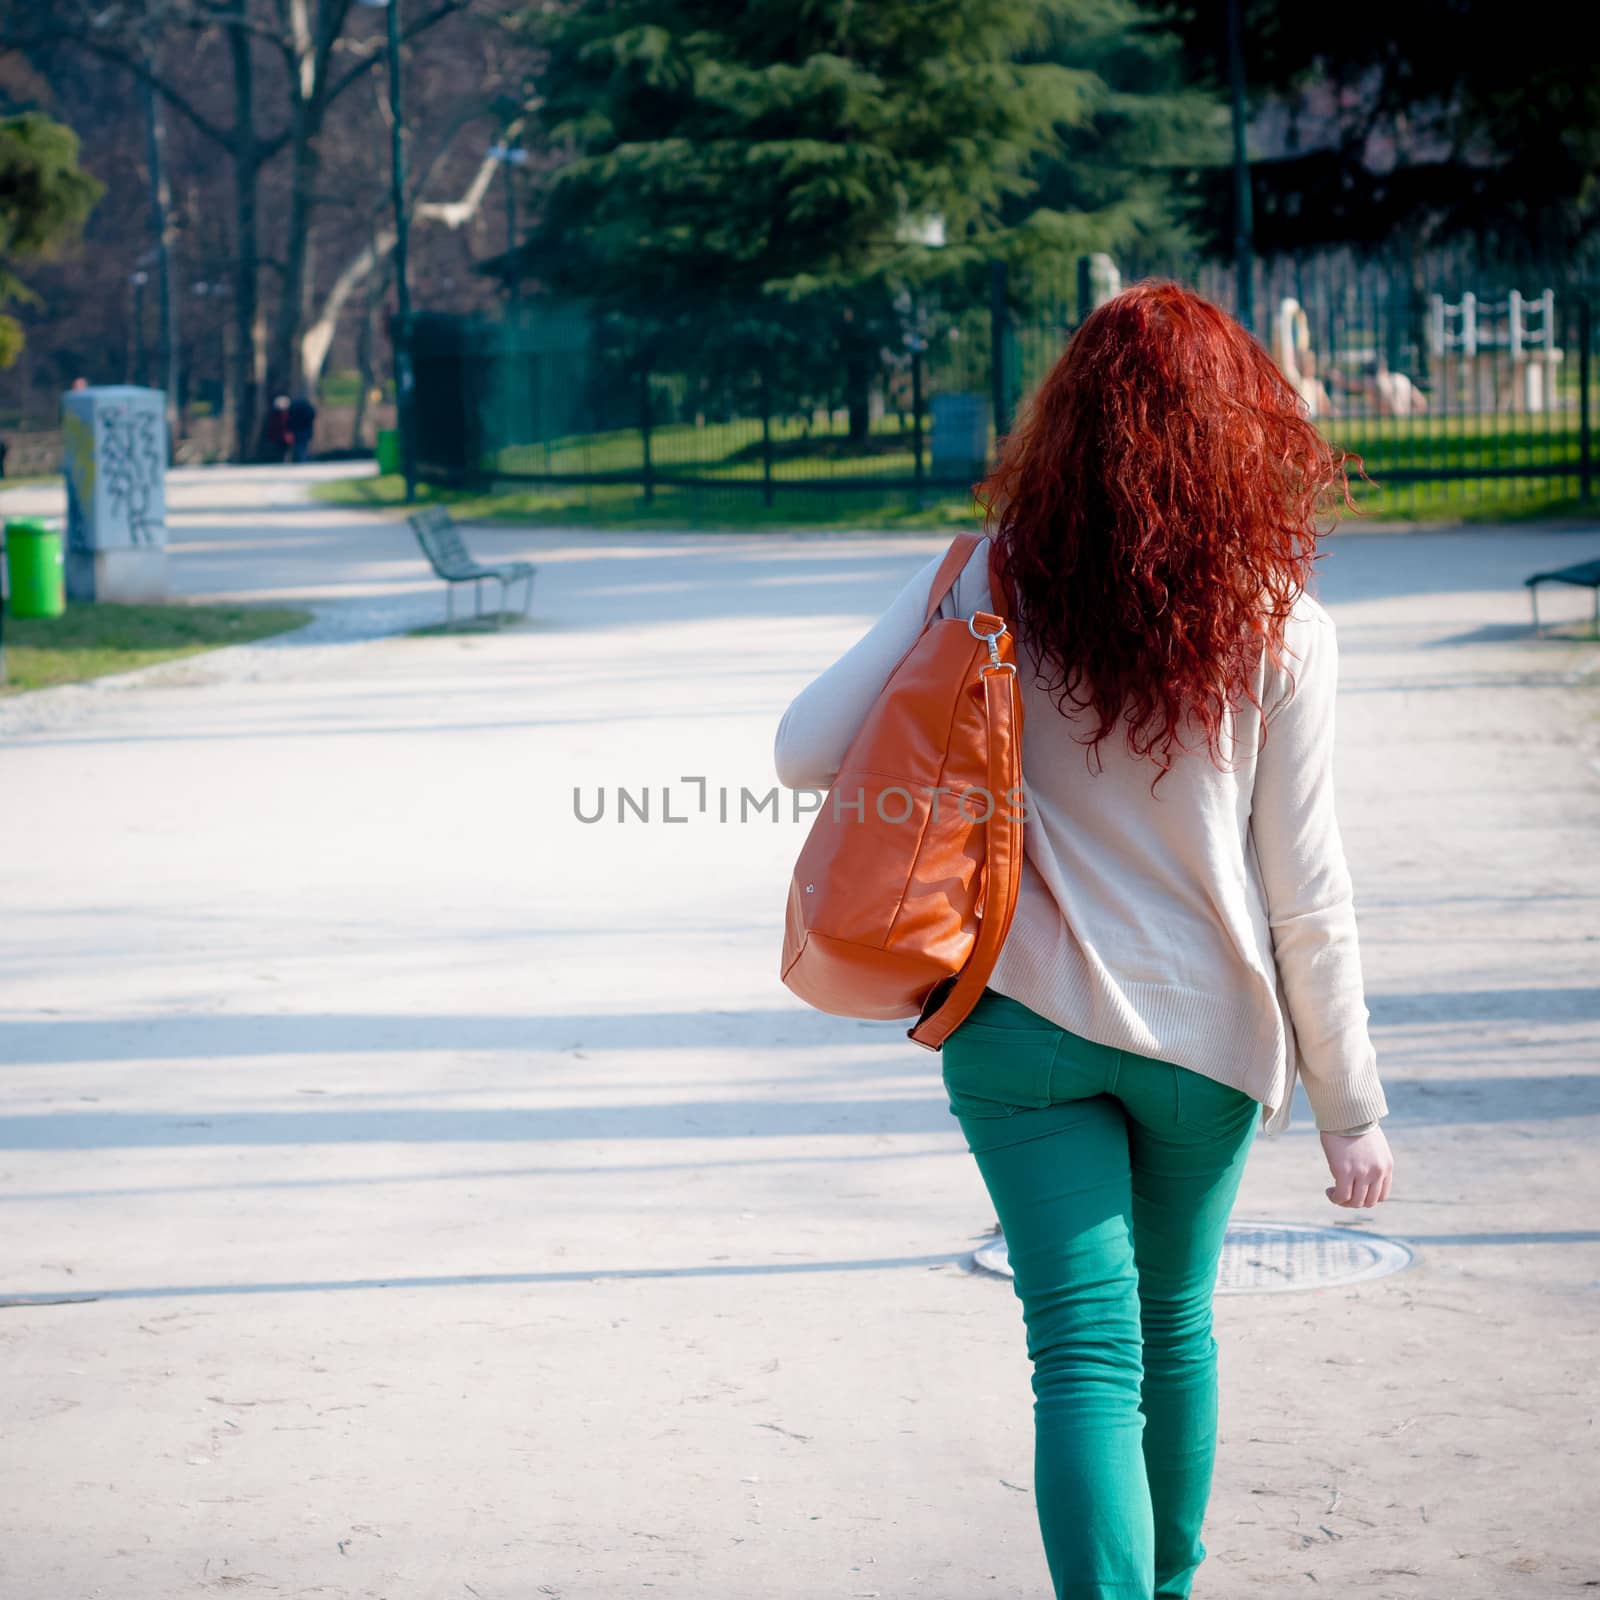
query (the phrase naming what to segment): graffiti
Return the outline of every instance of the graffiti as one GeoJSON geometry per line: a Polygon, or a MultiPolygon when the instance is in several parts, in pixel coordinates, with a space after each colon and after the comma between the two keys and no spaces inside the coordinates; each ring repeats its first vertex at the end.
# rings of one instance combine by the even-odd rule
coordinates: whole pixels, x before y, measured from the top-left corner
{"type": "Polygon", "coordinates": [[[167,436],[160,392],[125,387],[73,391],[63,397],[63,465],[68,500],[68,533],[69,571],[82,570],[99,552],[118,549],[159,550],[165,545],[165,479],[167,460],[167,436]]]}
{"type": "Polygon", "coordinates": [[[162,543],[165,469],[164,420],[160,410],[150,406],[130,408],[110,404],[99,411],[100,435],[96,467],[105,484],[106,503],[114,522],[120,522],[127,528],[129,541],[136,545],[162,543]]]}

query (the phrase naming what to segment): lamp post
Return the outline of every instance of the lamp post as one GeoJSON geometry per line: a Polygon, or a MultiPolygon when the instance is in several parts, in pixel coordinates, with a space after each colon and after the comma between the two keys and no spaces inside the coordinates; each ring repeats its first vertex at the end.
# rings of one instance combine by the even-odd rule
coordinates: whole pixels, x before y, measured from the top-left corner
{"type": "MultiPolygon", "coordinates": [[[[227,284],[219,281],[201,280],[191,283],[191,291],[198,300],[204,301],[208,299],[217,306],[215,331],[218,362],[217,402],[214,413],[219,425],[223,425],[228,413],[228,327],[226,311],[221,302],[221,297],[227,293],[227,284]]],[[[191,361],[190,384],[191,394],[195,388],[193,368],[199,365],[197,357],[191,361]]],[[[205,312],[197,313],[197,320],[203,320],[205,312]]],[[[223,427],[222,440],[227,438],[227,428],[223,427]]]]}
{"type": "Polygon", "coordinates": [[[133,291],[132,341],[133,353],[130,363],[132,382],[141,387],[147,385],[148,377],[144,293],[149,277],[149,273],[141,268],[132,273],[129,280],[133,291]]]}
{"type": "Polygon", "coordinates": [[[529,153],[520,146],[511,144],[508,140],[490,146],[489,156],[503,166],[506,225],[507,289],[509,298],[514,300],[518,297],[520,280],[510,259],[517,242],[517,224],[514,168],[526,165],[529,153]]]}
{"type": "Polygon", "coordinates": [[[391,115],[391,180],[395,233],[394,261],[397,292],[397,310],[394,333],[394,363],[397,421],[406,503],[416,501],[415,445],[413,408],[414,382],[411,354],[412,320],[408,278],[408,244],[409,222],[405,197],[406,177],[403,129],[399,11],[400,0],[358,0],[365,7],[386,11],[389,96],[391,115]]]}

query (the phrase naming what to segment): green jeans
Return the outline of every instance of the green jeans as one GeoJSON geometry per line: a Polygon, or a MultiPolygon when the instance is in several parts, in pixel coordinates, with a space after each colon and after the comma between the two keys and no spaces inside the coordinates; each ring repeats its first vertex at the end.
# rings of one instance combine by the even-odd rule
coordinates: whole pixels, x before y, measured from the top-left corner
{"type": "Polygon", "coordinates": [[[1100,1045],[1056,1026],[1016,1001],[988,991],[943,1047],[944,1086],[1004,1229],[1033,1366],[1036,1503],[1056,1600],[1185,1600],[1206,1552],[1200,1534],[1211,1487],[1217,1430],[1217,1349],[1212,1330],[1212,1302],[1221,1247],[1257,1120],[1258,1103],[1242,1092],[1174,1064],[1100,1045]]]}

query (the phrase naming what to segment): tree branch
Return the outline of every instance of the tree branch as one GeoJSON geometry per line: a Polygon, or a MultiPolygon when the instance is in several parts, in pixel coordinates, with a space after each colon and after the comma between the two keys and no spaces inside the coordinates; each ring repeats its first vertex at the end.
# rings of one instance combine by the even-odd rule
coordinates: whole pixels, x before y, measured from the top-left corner
{"type": "Polygon", "coordinates": [[[307,101],[312,97],[316,81],[315,52],[307,0],[290,0],[289,52],[291,65],[291,77],[301,101],[307,101]]]}
{"type": "Polygon", "coordinates": [[[148,85],[207,138],[231,150],[236,143],[237,131],[226,129],[201,113],[196,106],[131,50],[117,48],[76,34],[65,40],[126,69],[140,82],[148,85]]]}
{"type": "Polygon", "coordinates": [[[157,93],[204,136],[230,150],[234,148],[238,132],[224,127],[202,113],[194,103],[150,66],[137,42],[130,40],[115,41],[94,37],[88,28],[76,29],[55,23],[45,29],[0,33],[0,45],[21,51],[53,46],[78,48],[125,70],[157,93]]]}
{"type": "MultiPolygon", "coordinates": [[[[330,105],[363,76],[385,56],[385,49],[381,45],[351,66],[331,83],[325,103],[330,105]]],[[[409,42],[442,21],[466,8],[471,0],[449,0],[402,30],[401,39],[402,44],[409,42]]]]}
{"type": "Polygon", "coordinates": [[[269,45],[282,54],[288,55],[283,36],[278,32],[261,24],[244,19],[233,13],[203,9],[193,15],[168,18],[173,26],[196,32],[219,28],[248,35],[269,45]]]}
{"type": "Polygon", "coordinates": [[[320,35],[316,42],[307,97],[325,95],[329,68],[335,47],[343,32],[350,8],[350,0],[332,0],[328,10],[320,15],[322,26],[320,35]]]}
{"type": "Polygon", "coordinates": [[[413,208],[414,217],[440,221],[453,232],[471,220],[480,207],[494,176],[498,164],[494,156],[485,156],[473,178],[460,199],[452,202],[420,202],[413,208]]]}
{"type": "MultiPolygon", "coordinates": [[[[347,263],[334,282],[318,314],[301,335],[302,367],[310,384],[320,376],[345,306],[362,283],[388,264],[396,241],[392,221],[387,227],[375,225],[369,242],[347,263]]],[[[440,223],[453,232],[469,224],[482,207],[498,163],[493,155],[485,155],[459,199],[452,201],[412,201],[412,219],[440,223]]],[[[438,145],[421,178],[424,183],[443,157],[457,133],[476,119],[476,113],[461,116],[438,145]]],[[[521,125],[520,120],[505,131],[512,138],[521,125]]]]}

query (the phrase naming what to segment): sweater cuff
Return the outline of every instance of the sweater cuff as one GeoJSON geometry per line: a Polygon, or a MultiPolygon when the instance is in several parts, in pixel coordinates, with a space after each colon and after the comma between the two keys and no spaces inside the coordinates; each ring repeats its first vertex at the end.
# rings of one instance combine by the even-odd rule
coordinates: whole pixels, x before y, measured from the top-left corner
{"type": "Polygon", "coordinates": [[[1300,1076],[1319,1131],[1337,1131],[1357,1129],[1388,1115],[1389,1109],[1378,1074],[1375,1056],[1369,1043],[1354,1069],[1324,1076],[1309,1069],[1302,1060],[1300,1076]]]}
{"type": "Polygon", "coordinates": [[[1380,1126],[1379,1119],[1372,1119],[1359,1126],[1346,1129],[1334,1130],[1322,1130],[1333,1132],[1338,1136],[1345,1137],[1358,1137],[1380,1126]]]}

